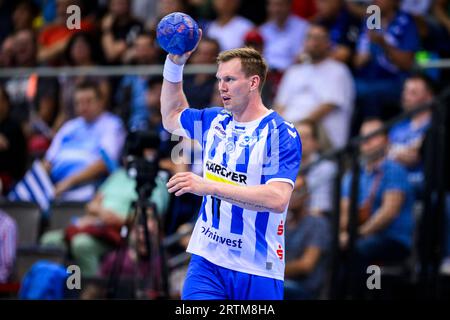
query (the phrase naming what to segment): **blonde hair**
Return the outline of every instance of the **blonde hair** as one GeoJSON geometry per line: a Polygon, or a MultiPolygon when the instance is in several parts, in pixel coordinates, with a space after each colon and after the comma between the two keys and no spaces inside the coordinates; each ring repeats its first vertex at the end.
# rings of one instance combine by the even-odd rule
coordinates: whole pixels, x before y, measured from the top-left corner
{"type": "Polygon", "coordinates": [[[240,59],[242,68],[242,70],[247,78],[257,74],[260,78],[260,83],[259,87],[260,91],[261,91],[267,76],[268,68],[267,64],[263,57],[258,51],[254,49],[249,47],[239,48],[224,51],[219,54],[217,58],[217,62],[218,64],[229,61],[236,58],[240,59]]]}

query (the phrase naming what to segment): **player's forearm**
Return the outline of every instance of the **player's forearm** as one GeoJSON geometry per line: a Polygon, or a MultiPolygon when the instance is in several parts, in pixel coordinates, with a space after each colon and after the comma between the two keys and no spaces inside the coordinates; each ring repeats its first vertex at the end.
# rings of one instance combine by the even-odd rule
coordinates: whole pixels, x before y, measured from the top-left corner
{"type": "MultiPolygon", "coordinates": [[[[178,128],[178,124],[177,123],[179,114],[188,106],[188,102],[183,91],[182,83],[181,79],[179,82],[172,82],[165,78],[162,85],[161,96],[161,110],[162,120],[164,128],[170,132],[172,132],[178,128]]],[[[166,65],[164,69],[168,68],[166,65]]],[[[173,78],[177,78],[176,76],[173,78]]]]}
{"type": "Polygon", "coordinates": [[[281,192],[272,186],[268,185],[248,186],[247,187],[241,186],[235,186],[222,183],[212,182],[210,185],[210,195],[248,210],[257,211],[268,211],[278,213],[283,213],[289,201],[281,192]]]}

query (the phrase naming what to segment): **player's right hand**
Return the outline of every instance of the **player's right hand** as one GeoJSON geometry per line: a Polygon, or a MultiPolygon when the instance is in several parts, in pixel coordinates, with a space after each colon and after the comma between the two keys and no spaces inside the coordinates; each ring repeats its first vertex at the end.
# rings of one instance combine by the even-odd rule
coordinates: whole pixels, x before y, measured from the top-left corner
{"type": "Polygon", "coordinates": [[[170,54],[168,55],[171,61],[179,65],[184,65],[187,61],[191,55],[196,49],[202,38],[202,31],[203,30],[199,29],[199,38],[197,43],[193,49],[181,55],[170,54]]]}

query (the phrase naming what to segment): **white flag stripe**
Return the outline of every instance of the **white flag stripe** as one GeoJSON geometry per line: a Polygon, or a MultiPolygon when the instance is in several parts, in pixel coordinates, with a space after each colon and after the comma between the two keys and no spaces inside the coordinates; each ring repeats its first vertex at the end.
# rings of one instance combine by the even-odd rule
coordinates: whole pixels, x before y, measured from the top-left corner
{"type": "Polygon", "coordinates": [[[26,175],[24,180],[27,184],[35,198],[41,208],[45,210],[48,209],[49,205],[49,201],[46,197],[44,193],[44,192],[39,185],[35,180],[32,174],[31,173],[26,175]]]}
{"type": "Polygon", "coordinates": [[[17,200],[28,201],[32,201],[31,195],[30,195],[28,191],[23,184],[23,182],[21,182],[16,186],[15,190],[20,199],[17,200]]]}
{"type": "Polygon", "coordinates": [[[34,172],[43,186],[45,190],[44,191],[48,198],[53,198],[54,196],[54,188],[44,168],[43,167],[41,162],[37,161],[33,164],[33,166],[34,172]]]}

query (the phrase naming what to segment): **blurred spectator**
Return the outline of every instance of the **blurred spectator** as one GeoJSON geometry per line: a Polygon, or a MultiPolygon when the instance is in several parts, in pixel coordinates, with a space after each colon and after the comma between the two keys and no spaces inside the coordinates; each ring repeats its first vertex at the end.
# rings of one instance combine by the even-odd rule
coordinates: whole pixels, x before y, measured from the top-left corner
{"type": "Polygon", "coordinates": [[[142,30],[136,37],[132,45],[125,53],[122,58],[122,62],[125,64],[144,65],[156,64],[158,61],[160,50],[157,44],[156,39],[156,35],[154,31],[148,31],[142,30]]]}
{"type": "Polygon", "coordinates": [[[25,30],[30,29],[34,29],[33,23],[35,18],[39,15],[39,8],[33,0],[22,0],[17,3],[12,16],[14,28],[14,31],[25,30]]]}
{"type": "Polygon", "coordinates": [[[329,31],[332,47],[331,56],[337,60],[345,63],[350,64],[351,58],[354,51],[359,32],[361,22],[349,12],[344,0],[315,0],[317,11],[315,18],[316,22],[326,26],[329,31]]]}
{"type": "Polygon", "coordinates": [[[326,277],[327,264],[331,241],[331,231],[328,219],[319,214],[313,214],[308,210],[307,199],[309,192],[303,178],[298,177],[296,183],[289,206],[289,212],[286,224],[286,257],[285,280],[284,284],[285,288],[284,295],[285,299],[299,299],[306,300],[318,298],[326,277]]]}
{"type": "Polygon", "coordinates": [[[191,9],[193,17],[202,25],[204,22],[212,20],[214,17],[213,0],[189,0],[187,1],[191,9]]]}
{"type": "Polygon", "coordinates": [[[45,156],[44,164],[55,186],[55,195],[65,200],[74,200],[83,201],[92,199],[96,187],[105,175],[115,169],[124,139],[124,130],[120,119],[116,116],[104,111],[98,87],[94,84],[86,82],[79,85],[74,94],[76,112],[78,117],[65,123],[55,136],[50,147],[45,156]]]}
{"type": "MultiPolygon", "coordinates": [[[[423,162],[421,158],[420,151],[426,132],[430,126],[431,122],[431,109],[426,110],[417,114],[411,118],[396,124],[389,132],[389,140],[390,144],[389,157],[403,165],[408,171],[408,180],[414,189],[416,196],[421,195],[423,191],[424,179],[423,162]]],[[[419,107],[432,102],[434,97],[434,92],[433,85],[430,79],[422,75],[415,75],[405,80],[402,96],[402,106],[405,112],[412,111],[419,107]]]]}
{"type": "Polygon", "coordinates": [[[109,3],[109,10],[103,18],[101,23],[102,35],[102,45],[106,58],[109,63],[116,64],[120,63],[127,49],[132,46],[139,33],[143,30],[143,23],[131,15],[131,7],[130,0],[111,0],[109,3]]]}
{"type": "Polygon", "coordinates": [[[260,27],[260,31],[264,39],[264,48],[263,50],[264,56],[268,63],[270,69],[275,69],[281,71],[286,70],[294,61],[296,56],[302,51],[308,27],[308,23],[304,20],[295,15],[291,14],[291,0],[268,0],[267,5],[268,21],[260,27]]]}
{"type": "Polygon", "coordinates": [[[428,12],[433,1],[431,0],[423,0],[419,1],[415,0],[401,0],[401,2],[400,6],[401,10],[410,14],[414,16],[424,16],[428,12]]]}
{"type": "MultiPolygon", "coordinates": [[[[281,80],[282,72],[274,69],[269,69],[266,78],[261,94],[264,105],[265,105],[271,108],[274,98],[276,94],[278,85],[281,80]]],[[[244,46],[253,48],[258,51],[264,56],[264,40],[258,29],[255,28],[246,33],[244,40],[244,46]]],[[[220,100],[220,94],[218,99],[214,95],[214,101],[217,101],[214,105],[221,105],[222,102],[216,100],[220,100]]]]}
{"type": "MultiPolygon", "coordinates": [[[[374,263],[378,265],[395,262],[402,262],[409,256],[412,246],[413,225],[412,208],[414,200],[412,190],[408,182],[406,170],[399,164],[386,158],[388,144],[387,135],[383,133],[372,137],[361,144],[362,166],[359,178],[358,195],[359,224],[357,230],[358,237],[355,244],[356,265],[351,266],[357,268],[356,273],[351,275],[357,277],[365,275],[367,266],[374,263]]],[[[344,176],[341,203],[341,223],[340,244],[343,249],[347,248],[348,242],[348,226],[352,178],[351,173],[344,176]]],[[[362,124],[360,135],[366,136],[381,128],[384,124],[378,119],[368,119],[362,124]]],[[[358,284],[365,287],[366,281],[358,278],[358,284]]]]}
{"type": "Polygon", "coordinates": [[[263,54],[264,48],[264,40],[261,34],[257,28],[254,28],[246,33],[244,37],[244,46],[251,47],[253,48],[262,54],[263,54]]]}
{"type": "Polygon", "coordinates": [[[344,146],[347,142],[350,120],[353,106],[354,88],[353,79],[346,65],[328,57],[330,50],[330,44],[329,35],[325,27],[318,25],[312,25],[309,29],[305,44],[305,54],[307,62],[290,67],[283,76],[275,100],[275,104],[284,118],[288,121],[295,122],[307,118],[311,119],[321,125],[335,148],[344,146]]]}
{"type": "Polygon", "coordinates": [[[15,221],[10,217],[4,211],[0,210],[0,284],[8,282],[10,279],[13,272],[13,268],[15,263],[17,243],[17,226],[15,221]]]}
{"type": "MultiPolygon", "coordinates": [[[[308,204],[308,211],[311,213],[315,213],[330,214],[333,206],[333,184],[337,169],[333,161],[325,160],[321,160],[318,164],[313,166],[305,172],[303,174],[308,186],[308,190],[310,193],[308,204]]],[[[316,124],[312,121],[306,119],[299,122],[296,126],[296,128],[300,135],[302,142],[302,164],[303,168],[319,159],[320,155],[321,147],[319,134],[319,130],[316,124]]]]}
{"type": "Polygon", "coordinates": [[[307,19],[311,19],[316,13],[316,8],[315,1],[313,0],[292,0],[292,12],[302,18],[307,19]]]}
{"type": "Polygon", "coordinates": [[[142,21],[145,27],[150,27],[152,22],[154,21],[157,15],[157,7],[159,3],[164,1],[150,0],[131,0],[131,14],[139,20],[142,21]]]}
{"type": "Polygon", "coordinates": [[[182,0],[160,0],[157,4],[157,13],[156,18],[151,25],[152,29],[156,30],[156,26],[159,21],[165,16],[171,13],[176,12],[182,12],[187,13],[187,10],[186,1],[182,0]]]}
{"type": "MultiPolygon", "coordinates": [[[[75,117],[75,109],[73,97],[77,84],[87,81],[92,82],[97,84],[101,93],[101,102],[105,108],[109,105],[109,99],[111,90],[108,78],[100,76],[84,76],[86,75],[70,76],[63,75],[58,78],[60,88],[61,108],[59,112],[58,117],[54,126],[54,130],[59,129],[63,124],[65,122],[75,117]]],[[[65,53],[67,63],[69,66],[80,67],[91,67],[100,64],[102,58],[100,55],[101,50],[98,45],[95,39],[91,34],[80,32],[73,36],[70,40],[66,48],[65,53]]]]}
{"type": "Polygon", "coordinates": [[[149,112],[149,116],[147,119],[149,129],[158,133],[160,140],[160,147],[159,151],[161,156],[160,163],[161,167],[173,173],[174,173],[173,167],[175,167],[175,159],[171,159],[171,152],[173,147],[176,142],[171,140],[171,134],[167,131],[166,131],[162,125],[161,109],[160,100],[163,79],[162,76],[150,78],[147,84],[147,89],[145,94],[146,104],[149,112]]]}
{"type": "MultiPolygon", "coordinates": [[[[216,79],[213,74],[201,73],[186,75],[183,80],[184,91],[190,107],[200,109],[211,105],[211,96],[214,90],[214,87],[216,83],[216,79]]],[[[202,38],[196,50],[193,54],[190,60],[190,65],[201,64],[206,64],[213,65],[216,63],[216,59],[219,53],[220,49],[219,45],[217,41],[209,38],[202,38]]]]}
{"type": "MultiPolygon", "coordinates": [[[[120,109],[118,112],[127,124],[128,129],[132,131],[143,130],[147,129],[149,113],[146,104],[145,92],[147,89],[148,76],[134,75],[128,75],[123,77],[117,89],[116,99],[117,105],[120,109]]],[[[158,51],[154,34],[142,32],[136,38],[133,45],[130,50],[126,55],[129,59],[129,62],[137,65],[148,65],[157,63],[158,51]]]]}
{"type": "MultiPolygon", "coordinates": [[[[11,99],[11,101],[14,107],[11,111],[11,116],[22,124],[28,121],[32,107],[33,96],[37,93],[31,88],[37,84],[37,82],[32,82],[38,78],[34,77],[17,75],[17,76],[6,79],[5,87],[11,99]]],[[[13,36],[11,38],[12,62],[11,66],[18,67],[36,67],[36,45],[34,33],[30,30],[23,30],[18,32],[13,36]]]]}
{"type": "Polygon", "coordinates": [[[14,61],[14,37],[12,36],[7,36],[1,44],[0,53],[0,67],[5,67],[3,68],[9,67],[13,67],[14,61]]]}
{"type": "MultiPolygon", "coordinates": [[[[133,202],[139,198],[136,189],[136,180],[128,175],[127,171],[128,159],[127,155],[135,152],[125,147],[123,166],[114,171],[102,185],[92,201],[86,205],[86,214],[77,220],[74,224],[63,230],[50,231],[44,234],[41,239],[41,244],[45,246],[53,246],[64,247],[65,241],[69,240],[71,253],[85,276],[92,276],[99,272],[101,258],[115,247],[119,245],[120,239],[119,231],[122,225],[131,221],[130,217],[133,212],[133,202]]],[[[154,203],[158,215],[162,216],[167,210],[170,197],[166,187],[167,175],[160,174],[155,177],[155,186],[148,200],[154,203]]],[[[152,161],[158,161],[157,151],[151,148],[145,148],[138,157],[152,157],[152,161]]],[[[126,145],[131,148],[135,143],[135,136],[129,136],[126,145]]],[[[153,213],[149,206],[149,213],[153,213]]]]}
{"type": "Polygon", "coordinates": [[[20,180],[25,172],[26,162],[27,162],[26,145],[26,141],[21,126],[9,116],[11,107],[8,95],[3,86],[0,86],[0,195],[2,194],[6,195],[14,183],[20,180]]]}
{"type": "MultiPolygon", "coordinates": [[[[10,95],[12,104],[11,117],[17,121],[23,126],[28,142],[28,148],[32,157],[39,157],[46,151],[53,136],[52,128],[58,111],[58,101],[59,89],[57,79],[48,77],[39,77],[35,74],[24,76],[19,75],[8,79],[5,84],[5,88],[10,95]]],[[[36,47],[35,36],[32,30],[26,29],[16,32],[13,38],[13,60],[14,66],[31,68],[36,67],[36,47]]]]}
{"type": "Polygon", "coordinates": [[[352,133],[357,132],[361,120],[367,117],[377,117],[388,118],[394,115],[396,111],[394,108],[399,100],[403,82],[408,75],[413,65],[415,53],[419,48],[419,36],[415,22],[410,15],[399,10],[399,0],[375,0],[374,4],[380,6],[381,13],[381,30],[370,30],[365,28],[358,41],[357,48],[357,53],[355,57],[357,102],[357,115],[352,133]]]}
{"type": "Polygon", "coordinates": [[[215,39],[219,42],[221,51],[241,47],[244,42],[244,37],[247,32],[254,27],[253,23],[249,20],[237,14],[240,4],[240,0],[213,0],[214,8],[218,18],[212,22],[207,29],[206,35],[211,38],[215,39]]]}
{"type": "Polygon", "coordinates": [[[57,6],[56,17],[51,23],[44,25],[39,34],[38,39],[38,52],[37,59],[40,64],[60,65],[62,62],[63,54],[68,43],[73,34],[82,31],[91,31],[94,29],[94,25],[88,18],[82,18],[80,22],[80,29],[71,29],[67,28],[67,20],[68,16],[67,11],[67,7],[71,5],[76,5],[81,6],[81,0],[57,0],[56,3],[57,6]]]}

